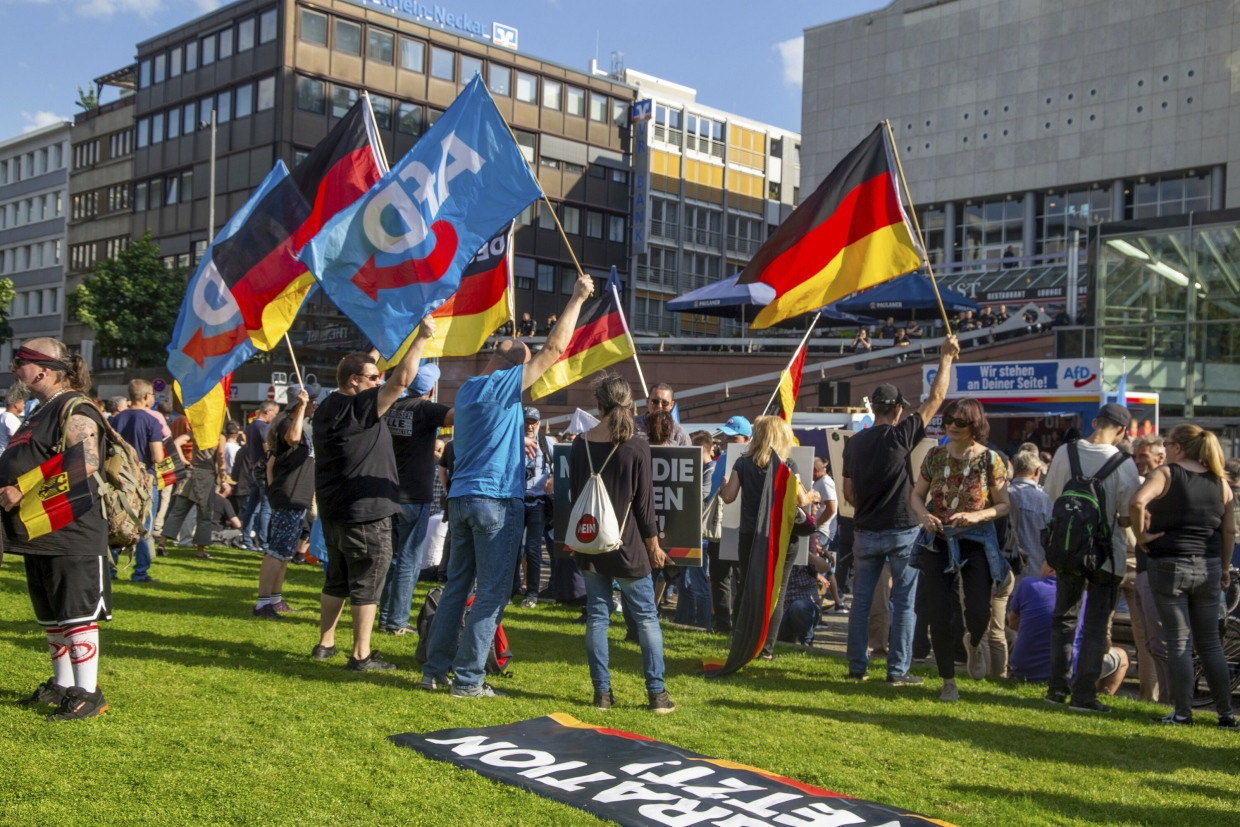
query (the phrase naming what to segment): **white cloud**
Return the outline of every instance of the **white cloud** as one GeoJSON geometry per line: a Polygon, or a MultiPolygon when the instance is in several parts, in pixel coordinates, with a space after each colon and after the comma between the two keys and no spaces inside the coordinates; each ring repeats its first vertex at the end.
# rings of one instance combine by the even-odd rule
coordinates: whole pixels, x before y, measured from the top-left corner
{"type": "Polygon", "coordinates": [[[783,68],[783,80],[785,85],[798,87],[802,85],[803,71],[803,61],[804,41],[802,36],[775,43],[772,48],[779,54],[783,68]]]}
{"type": "Polygon", "coordinates": [[[67,120],[73,120],[71,118],[46,111],[40,111],[32,113],[22,111],[21,115],[25,123],[23,127],[23,133],[27,133],[67,120]]]}
{"type": "Polygon", "coordinates": [[[195,3],[203,13],[214,11],[224,4],[225,0],[194,0],[195,3]]]}
{"type": "Polygon", "coordinates": [[[105,18],[114,16],[119,13],[135,13],[144,18],[152,17],[156,12],[163,10],[163,0],[84,0],[79,7],[82,14],[89,17],[105,18]]]}

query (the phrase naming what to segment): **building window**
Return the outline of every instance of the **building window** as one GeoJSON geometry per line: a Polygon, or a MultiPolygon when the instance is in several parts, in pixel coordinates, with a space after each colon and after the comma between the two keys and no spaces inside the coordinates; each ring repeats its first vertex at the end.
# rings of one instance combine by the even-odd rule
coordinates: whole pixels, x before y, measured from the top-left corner
{"type": "Polygon", "coordinates": [[[335,38],[334,45],[336,50],[343,53],[360,56],[361,52],[361,29],[360,25],[344,20],[339,19],[335,21],[335,38]]]}
{"type": "Polygon", "coordinates": [[[400,42],[400,68],[417,73],[424,73],[425,45],[419,41],[402,38],[400,42]]]}
{"type": "Polygon", "coordinates": [[[180,199],[182,203],[187,203],[193,199],[193,173],[192,169],[181,172],[180,179],[180,199]]]}
{"type": "Polygon", "coordinates": [[[491,64],[489,68],[489,87],[491,92],[496,95],[507,97],[511,96],[511,86],[512,70],[506,67],[491,64]]]}
{"type": "Polygon", "coordinates": [[[403,102],[398,107],[398,118],[397,131],[401,133],[419,137],[423,131],[423,110],[420,105],[403,102]]]}
{"type": "Polygon", "coordinates": [[[262,12],[259,16],[259,31],[258,42],[261,44],[275,40],[277,32],[277,10],[273,8],[262,12]]]}
{"type": "Polygon", "coordinates": [[[571,86],[567,88],[567,100],[565,110],[567,114],[581,117],[585,116],[585,91],[571,86]]]}
{"type": "Polygon", "coordinates": [[[562,84],[557,81],[543,79],[543,107],[557,111],[561,110],[562,88],[562,84]]]}
{"type": "Polygon", "coordinates": [[[137,122],[137,146],[139,149],[147,147],[149,143],[150,120],[144,117],[137,122]]]}
{"type": "Polygon", "coordinates": [[[566,267],[561,270],[560,281],[560,290],[563,295],[571,295],[573,291],[577,278],[577,274],[575,270],[566,267]]]}
{"type": "Polygon", "coordinates": [[[481,74],[483,66],[481,59],[466,55],[460,55],[460,78],[462,83],[467,83],[471,81],[475,74],[481,74]]]}
{"type": "Polygon", "coordinates": [[[264,111],[274,108],[275,99],[275,78],[273,76],[260,79],[257,84],[257,90],[255,111],[264,111]]]}
{"type": "Polygon", "coordinates": [[[379,29],[371,28],[368,33],[368,45],[367,58],[372,61],[389,65],[393,63],[394,45],[394,35],[388,32],[379,29]]]}
{"type": "Polygon", "coordinates": [[[184,105],[182,119],[182,134],[187,135],[191,134],[197,129],[196,112],[196,104],[191,103],[184,105]]]}
{"type": "Polygon", "coordinates": [[[148,188],[146,182],[140,182],[134,185],[134,196],[133,198],[134,210],[139,212],[147,210],[147,204],[148,188]]]}
{"type": "Polygon", "coordinates": [[[535,157],[536,136],[534,134],[518,130],[514,130],[514,134],[521,151],[522,156],[526,159],[527,163],[533,164],[535,157]]]}
{"type": "Polygon", "coordinates": [[[204,128],[210,126],[212,119],[212,112],[214,108],[214,96],[209,96],[200,100],[199,105],[199,122],[204,128]]]}
{"type": "Polygon", "coordinates": [[[249,116],[253,110],[253,86],[249,82],[240,86],[235,89],[235,117],[242,118],[249,116]]]}
{"type": "Polygon", "coordinates": [[[612,99],[612,121],[613,125],[622,126],[626,124],[628,120],[629,110],[629,103],[624,100],[612,99]]]}
{"type": "Polygon", "coordinates": [[[179,77],[182,71],[183,51],[181,47],[175,47],[170,52],[169,73],[169,77],[179,77]]]}
{"type": "Polygon", "coordinates": [[[433,107],[428,107],[427,114],[426,127],[428,128],[433,127],[440,117],[444,114],[444,110],[433,107]]]}
{"type": "Polygon", "coordinates": [[[297,77],[297,108],[309,112],[320,114],[324,113],[324,82],[304,77],[297,77]]]}
{"type": "Polygon", "coordinates": [[[180,133],[181,120],[179,107],[167,113],[167,139],[171,140],[179,137],[180,133]]]}
{"type": "Polygon", "coordinates": [[[588,211],[587,216],[586,236],[589,238],[601,239],[603,235],[603,214],[598,212],[588,211]]]}
{"type": "Polygon", "coordinates": [[[517,290],[524,291],[532,290],[533,284],[533,280],[527,276],[515,276],[515,285],[517,290]]]}
{"type": "Polygon", "coordinates": [[[154,56],[153,61],[152,80],[153,84],[163,83],[166,78],[166,67],[167,59],[165,54],[161,53],[154,56]]]}
{"type": "Polygon", "coordinates": [[[300,40],[307,43],[323,46],[327,46],[327,16],[318,12],[302,8],[300,12],[300,40]]]}
{"type": "Polygon", "coordinates": [[[605,123],[607,119],[607,107],[608,97],[591,92],[590,99],[590,119],[596,122],[605,123]]]}
{"type": "Polygon", "coordinates": [[[371,103],[377,128],[382,129],[391,129],[392,125],[392,101],[389,97],[371,95],[371,103]]]}
{"type": "Polygon", "coordinates": [[[455,57],[452,52],[438,47],[431,47],[431,73],[433,77],[449,81],[455,81],[455,57]]]}
{"type": "Polygon", "coordinates": [[[237,26],[237,35],[236,46],[237,52],[244,52],[253,48],[255,35],[255,21],[252,17],[241,20],[237,26]]]}
{"type": "Polygon", "coordinates": [[[231,90],[223,90],[218,94],[217,113],[217,123],[225,123],[232,119],[232,95],[231,90]]]}
{"type": "Polygon", "coordinates": [[[532,103],[537,103],[537,77],[530,74],[518,71],[516,75],[516,99],[523,102],[532,103]]]}
{"type": "Polygon", "coordinates": [[[629,175],[628,170],[615,169],[611,169],[611,179],[613,183],[628,185],[629,175]]]}
{"type": "Polygon", "coordinates": [[[625,217],[613,215],[608,217],[608,241],[622,243],[626,240],[625,223],[625,217]]]}
{"type": "Polygon", "coordinates": [[[201,63],[204,66],[214,63],[216,59],[216,48],[217,44],[215,35],[210,35],[201,39],[200,43],[202,56],[201,63]]]}
{"type": "Polygon", "coordinates": [[[151,84],[151,79],[152,61],[148,59],[142,61],[139,65],[139,78],[138,82],[139,88],[148,88],[151,84]]]}
{"type": "Polygon", "coordinates": [[[174,205],[178,202],[179,184],[179,176],[174,175],[165,179],[165,205],[174,205]]]}
{"type": "Polygon", "coordinates": [[[562,209],[562,214],[561,216],[563,228],[565,233],[575,235],[580,233],[581,209],[565,205],[562,209]]]}
{"type": "Polygon", "coordinates": [[[544,292],[554,292],[555,288],[555,269],[554,265],[542,263],[537,263],[537,290],[544,292]]]}
{"type": "Polygon", "coordinates": [[[333,86],[332,95],[332,109],[331,113],[334,118],[343,118],[356,101],[358,97],[358,93],[356,90],[337,84],[333,86]]]}
{"type": "Polygon", "coordinates": [[[218,58],[221,60],[228,58],[233,54],[233,30],[230,28],[219,32],[218,38],[219,42],[218,51],[218,58]]]}
{"type": "Polygon", "coordinates": [[[544,202],[539,205],[538,224],[538,229],[555,230],[557,225],[551,207],[544,202]]]}

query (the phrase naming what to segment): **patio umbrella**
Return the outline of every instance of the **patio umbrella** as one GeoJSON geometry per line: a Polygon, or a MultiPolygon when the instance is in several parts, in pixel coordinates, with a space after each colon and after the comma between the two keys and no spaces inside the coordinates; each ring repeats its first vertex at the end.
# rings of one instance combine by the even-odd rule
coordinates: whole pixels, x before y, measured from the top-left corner
{"type": "Polygon", "coordinates": [[[740,274],[738,273],[665,302],[666,309],[676,312],[706,315],[739,320],[744,323],[745,319],[753,317],[763,307],[775,298],[774,288],[760,283],[741,285],[737,284],[740,274]]]}
{"type": "MultiPolygon", "coordinates": [[[[901,320],[915,318],[919,311],[924,319],[926,311],[937,311],[938,305],[930,278],[920,273],[910,273],[833,303],[836,309],[845,312],[871,314],[878,317],[890,316],[901,320]]],[[[949,313],[960,313],[968,310],[979,311],[982,306],[960,293],[940,286],[939,290],[944,306],[949,313]]]]}

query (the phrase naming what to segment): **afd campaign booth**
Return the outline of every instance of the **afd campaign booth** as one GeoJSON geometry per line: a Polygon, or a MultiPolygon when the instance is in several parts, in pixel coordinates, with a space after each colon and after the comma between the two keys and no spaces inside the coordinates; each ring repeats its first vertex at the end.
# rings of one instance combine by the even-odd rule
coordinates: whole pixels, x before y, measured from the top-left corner
{"type": "MultiPolygon", "coordinates": [[[[969,397],[981,402],[991,423],[991,444],[1004,449],[1025,442],[1033,442],[1051,452],[1075,429],[1083,437],[1090,433],[1092,420],[1102,403],[1116,401],[1118,391],[1104,391],[1100,358],[1087,358],[953,364],[947,399],[969,397]]],[[[1124,391],[1122,401],[1134,415],[1130,435],[1134,437],[1158,432],[1158,393],[1124,391]]],[[[922,367],[922,394],[927,394],[937,372],[937,364],[922,367]]],[[[931,427],[932,435],[941,436],[942,431],[937,416],[931,427]]]]}

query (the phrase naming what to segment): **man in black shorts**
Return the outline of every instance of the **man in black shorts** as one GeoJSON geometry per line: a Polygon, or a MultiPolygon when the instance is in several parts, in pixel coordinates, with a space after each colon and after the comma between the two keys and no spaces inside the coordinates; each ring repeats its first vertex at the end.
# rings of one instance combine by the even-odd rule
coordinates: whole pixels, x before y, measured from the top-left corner
{"type": "Polygon", "coordinates": [[[347,597],[350,601],[353,625],[353,652],[346,666],[355,671],[389,670],[396,668],[369,648],[378,603],[392,557],[391,517],[401,511],[398,475],[391,433],[383,417],[416,376],[424,346],[434,335],[434,323],[429,315],[423,319],[416,338],[385,384],[380,386],[381,374],[372,355],[356,352],[341,359],[337,369],[337,389],[323,401],[313,415],[313,440],[316,462],[316,494],[328,556],[326,579],[321,595],[320,642],[311,650],[314,660],[326,660],[336,655],[335,629],[347,597]]]}
{"type": "Polygon", "coordinates": [[[28,589],[38,624],[44,628],[53,674],[20,703],[25,706],[57,705],[49,720],[73,720],[98,716],[108,708],[97,682],[99,643],[98,620],[111,620],[111,581],[108,569],[108,527],[92,484],[90,505],[65,524],[30,539],[33,521],[21,512],[22,492],[17,479],[60,454],[64,438],[66,471],[84,459],[86,480],[101,467],[103,414],[82,393],[91,387],[90,372],[80,355],[71,355],[63,343],[47,337],[28,340],[14,355],[11,370],[18,391],[39,400],[38,408],[12,436],[0,460],[0,494],[5,550],[24,557],[28,589]]]}

